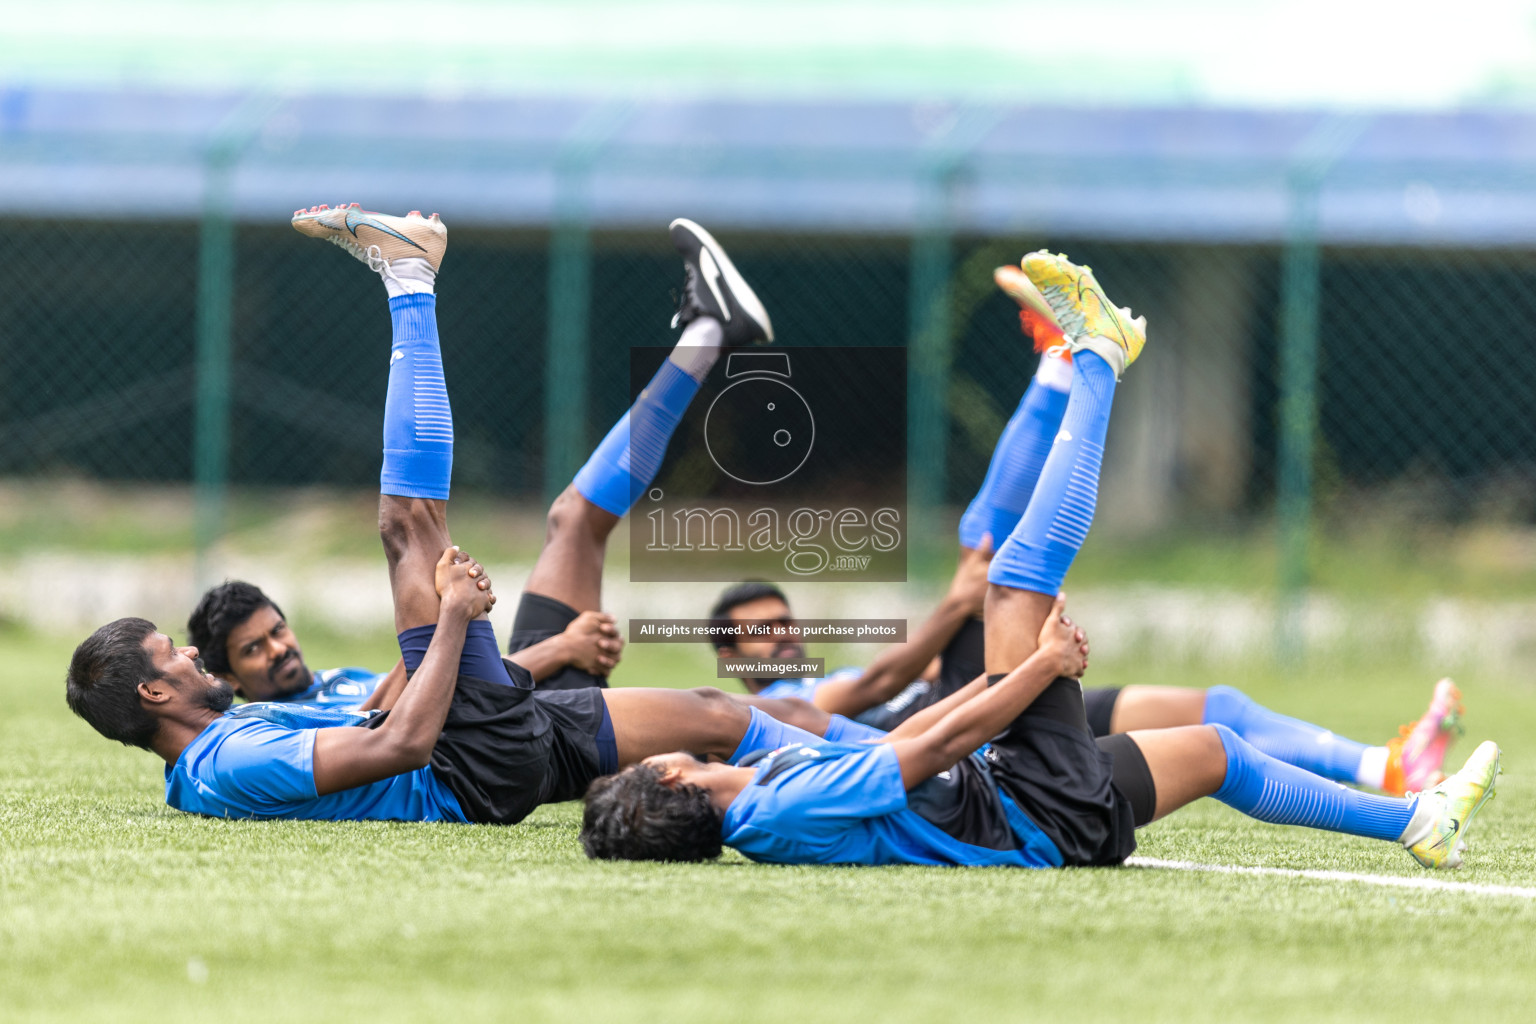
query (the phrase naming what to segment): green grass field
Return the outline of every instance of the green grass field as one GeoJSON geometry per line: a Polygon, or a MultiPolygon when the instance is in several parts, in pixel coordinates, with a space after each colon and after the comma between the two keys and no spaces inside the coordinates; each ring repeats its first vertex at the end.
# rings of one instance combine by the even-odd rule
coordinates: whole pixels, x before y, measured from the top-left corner
{"type": "MultiPolygon", "coordinates": [[[[65,710],[61,683],[68,643],[0,633],[0,745],[6,753],[0,784],[0,1000],[4,1020],[304,1020],[727,1021],[1040,1019],[1045,1020],[1528,1020],[1536,1001],[1536,902],[1522,897],[1390,888],[1341,881],[1191,873],[1139,868],[1056,871],[794,868],[751,865],[733,854],[710,866],[589,864],[578,850],[576,806],[547,807],[518,828],[430,825],[223,822],[185,816],[163,806],[159,764],[148,754],[106,744],[65,710]]],[[[1506,776],[1478,823],[1468,867],[1438,876],[1460,882],[1536,886],[1536,794],[1527,769],[1536,750],[1536,695],[1529,678],[1465,677],[1469,736],[1451,752],[1457,761],[1488,736],[1504,745],[1506,776]]],[[[1435,675],[1421,666],[1314,665],[1289,678],[1268,667],[1242,677],[1185,667],[1095,666],[1090,682],[1236,683],[1272,706],[1378,742],[1420,709],[1435,675]]],[[[1325,869],[1413,878],[1426,874],[1394,845],[1262,825],[1207,800],[1143,831],[1140,855],[1205,863],[1325,869]]],[[[656,646],[631,648],[622,678],[631,683],[671,683],[703,673],[702,652],[656,646]]],[[[310,640],[310,662],[383,664],[393,657],[387,634],[363,643],[310,640]]]]}

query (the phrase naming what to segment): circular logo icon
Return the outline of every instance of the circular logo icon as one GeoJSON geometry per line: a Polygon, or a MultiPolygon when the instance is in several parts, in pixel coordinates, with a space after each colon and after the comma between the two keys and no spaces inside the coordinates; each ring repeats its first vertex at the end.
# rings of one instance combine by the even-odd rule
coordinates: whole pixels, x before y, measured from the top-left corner
{"type": "Polygon", "coordinates": [[[813,448],[815,433],[814,418],[806,401],[793,387],[774,377],[756,376],[740,379],[724,388],[709,406],[704,427],[705,442],[712,460],[722,472],[741,483],[763,485],[779,482],[796,472],[805,462],[813,448]]]}

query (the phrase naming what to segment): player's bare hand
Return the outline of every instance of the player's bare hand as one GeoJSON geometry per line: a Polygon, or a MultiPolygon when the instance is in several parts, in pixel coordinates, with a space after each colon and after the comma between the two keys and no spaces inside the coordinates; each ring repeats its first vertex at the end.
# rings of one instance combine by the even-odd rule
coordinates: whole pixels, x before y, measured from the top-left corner
{"type": "MultiPolygon", "coordinates": [[[[491,591],[491,584],[482,567],[469,554],[454,546],[445,550],[443,558],[449,560],[449,564],[458,565],[473,563],[475,569],[469,574],[471,578],[476,579],[481,590],[491,591]]],[[[436,573],[435,586],[437,592],[440,597],[444,595],[444,564],[441,559],[436,573]]]]}
{"type": "Polygon", "coordinates": [[[1080,679],[1088,667],[1089,645],[1086,632],[1066,614],[1065,594],[1058,594],[1038,637],[1039,650],[1057,663],[1057,675],[1080,679]]]}
{"type": "Polygon", "coordinates": [[[982,616],[988,587],[987,575],[990,561],[994,553],[992,535],[988,533],[983,535],[976,548],[970,550],[962,549],[959,563],[949,589],[949,598],[960,603],[961,607],[971,616],[982,616]]]}
{"type": "Polygon", "coordinates": [[[454,546],[445,550],[435,569],[435,585],[443,603],[443,610],[461,615],[467,620],[489,612],[496,600],[489,577],[479,563],[454,546]]]}
{"type": "Polygon", "coordinates": [[[567,656],[571,666],[594,675],[608,675],[619,662],[624,643],[613,617],[607,613],[591,610],[580,613],[561,634],[567,646],[567,656]]]}

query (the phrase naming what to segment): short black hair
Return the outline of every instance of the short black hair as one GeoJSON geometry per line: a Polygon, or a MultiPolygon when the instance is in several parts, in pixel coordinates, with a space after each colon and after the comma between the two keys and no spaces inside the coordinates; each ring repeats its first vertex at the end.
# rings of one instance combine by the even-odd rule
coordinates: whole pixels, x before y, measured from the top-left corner
{"type": "Polygon", "coordinates": [[[100,628],[78,646],[73,653],[66,678],[66,700],[71,709],[104,736],[127,745],[148,749],[159,727],[159,719],[143,707],[137,691],[138,685],[161,677],[143,643],[157,629],[153,623],[140,618],[121,618],[100,628]]]}
{"type": "Polygon", "coordinates": [[[669,788],[661,782],[661,773],[649,765],[637,764],[617,774],[597,779],[587,789],[580,842],[591,859],[697,862],[716,858],[721,855],[723,815],[711,804],[707,792],[691,783],[669,788]]]}
{"type": "Polygon", "coordinates": [[[188,643],[198,649],[206,670],[212,673],[230,673],[227,647],[228,635],[259,609],[270,606],[281,618],[286,618],[281,608],[256,585],[237,580],[228,580],[206,592],[190,616],[187,625],[188,643]]]}
{"type": "Polygon", "coordinates": [[[733,644],[737,629],[730,617],[730,613],[736,606],[772,596],[789,605],[788,599],[780,588],[769,582],[761,580],[748,580],[732,585],[722,592],[711,610],[709,618],[709,643],[716,649],[733,644]]]}

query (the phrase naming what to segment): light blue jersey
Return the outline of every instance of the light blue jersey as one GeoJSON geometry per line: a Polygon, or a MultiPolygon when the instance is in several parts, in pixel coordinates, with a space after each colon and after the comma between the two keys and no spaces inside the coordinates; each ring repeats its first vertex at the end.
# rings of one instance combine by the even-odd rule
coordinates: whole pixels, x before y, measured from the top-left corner
{"type": "Polygon", "coordinates": [[[175,764],[166,768],[166,802],[178,810],[221,818],[436,821],[467,822],[456,798],[430,766],[365,785],[319,797],[312,772],[315,735],[320,729],[355,726],[378,713],[295,704],[263,702],[243,705],[215,720],[185,748],[175,764]]]}
{"type": "Polygon", "coordinates": [[[751,707],[749,725],[735,752],[726,760],[735,765],[742,759],[756,752],[775,750],[792,744],[829,742],[852,743],[882,739],[886,733],[839,715],[831,715],[825,737],[818,737],[807,731],[774,718],[756,707],[751,707]]]}
{"type": "Polygon", "coordinates": [[[817,689],[829,681],[856,678],[862,673],[861,669],[850,667],[837,670],[825,677],[815,678],[781,679],[770,684],[757,694],[757,696],[773,698],[796,698],[812,702],[817,689]]]}
{"type": "Polygon", "coordinates": [[[974,757],[906,792],[894,748],[888,744],[856,745],[800,742],[771,752],[758,763],[753,778],[726,810],[722,827],[724,842],[756,861],[779,863],[1048,867],[1061,866],[1062,857],[1051,841],[996,785],[982,758],[974,757]],[[956,838],[952,830],[987,839],[990,845],[979,845],[956,838]],[[933,821],[966,822],[945,831],[933,821]]]}
{"type": "Polygon", "coordinates": [[[302,704],[323,707],[337,707],[354,708],[368,700],[386,676],[361,667],[344,667],[322,670],[314,673],[311,685],[298,693],[282,698],[282,703],[302,704]]]}

